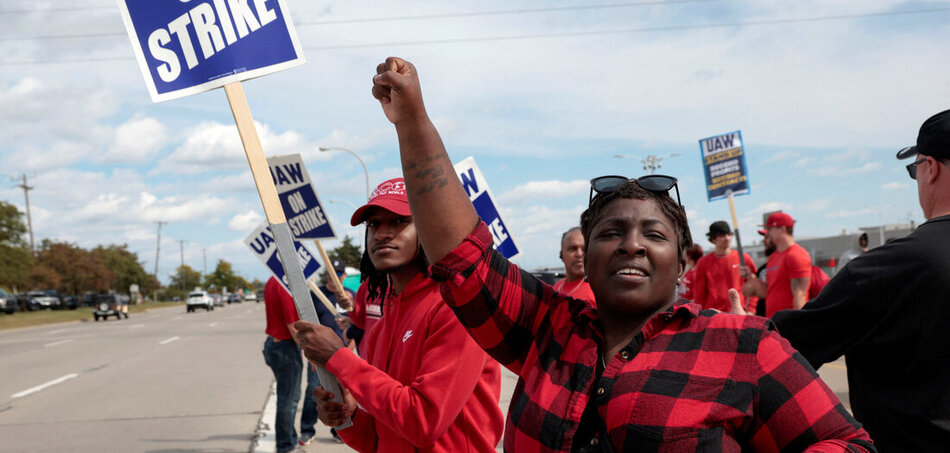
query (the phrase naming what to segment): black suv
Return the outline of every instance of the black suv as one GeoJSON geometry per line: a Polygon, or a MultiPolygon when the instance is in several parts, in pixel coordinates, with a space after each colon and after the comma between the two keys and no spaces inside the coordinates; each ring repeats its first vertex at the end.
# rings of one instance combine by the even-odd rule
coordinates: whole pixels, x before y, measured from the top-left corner
{"type": "Polygon", "coordinates": [[[93,313],[95,321],[99,321],[100,318],[107,320],[109,316],[115,316],[117,319],[128,318],[128,309],[129,297],[122,294],[100,294],[95,296],[95,300],[94,304],[93,313]]]}

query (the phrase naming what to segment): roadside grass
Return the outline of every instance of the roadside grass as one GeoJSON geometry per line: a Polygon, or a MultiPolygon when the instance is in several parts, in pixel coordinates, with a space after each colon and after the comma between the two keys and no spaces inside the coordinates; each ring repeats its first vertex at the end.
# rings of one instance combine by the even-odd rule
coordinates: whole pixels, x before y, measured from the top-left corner
{"type": "MultiPolygon", "coordinates": [[[[74,310],[65,309],[57,310],[44,310],[29,312],[16,312],[10,315],[0,313],[0,331],[41,325],[61,323],[80,320],[93,321],[92,307],[81,307],[74,310]]],[[[141,313],[147,310],[176,307],[184,307],[184,302],[150,302],[137,305],[129,305],[130,320],[133,314],[141,313]]],[[[114,321],[114,317],[109,318],[114,321]]]]}

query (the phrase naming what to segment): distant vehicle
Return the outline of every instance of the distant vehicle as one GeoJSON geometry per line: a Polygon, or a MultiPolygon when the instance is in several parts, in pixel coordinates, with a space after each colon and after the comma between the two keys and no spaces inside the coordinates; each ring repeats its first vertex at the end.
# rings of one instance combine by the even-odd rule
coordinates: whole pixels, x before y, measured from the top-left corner
{"type": "Polygon", "coordinates": [[[227,302],[228,304],[235,303],[240,303],[243,301],[242,300],[239,294],[235,293],[232,293],[227,296],[227,302]]]}
{"type": "Polygon", "coordinates": [[[210,297],[212,297],[213,302],[215,306],[224,306],[226,305],[226,301],[222,295],[220,294],[211,294],[210,297]]]}
{"type": "Polygon", "coordinates": [[[256,302],[263,302],[264,300],[264,291],[257,291],[256,296],[256,302]]]}
{"type": "Polygon", "coordinates": [[[13,295],[6,292],[2,289],[0,289],[0,311],[1,311],[7,314],[12,314],[19,309],[16,297],[13,295]]]}
{"type": "Polygon", "coordinates": [[[93,313],[95,321],[103,320],[107,320],[109,316],[114,316],[118,319],[128,318],[128,307],[129,297],[122,294],[99,294],[94,297],[94,304],[93,313]]]}
{"type": "Polygon", "coordinates": [[[246,292],[244,295],[244,300],[257,302],[259,301],[257,295],[253,292],[246,292]]]}
{"type": "Polygon", "coordinates": [[[80,298],[76,296],[64,296],[61,300],[63,305],[70,310],[74,310],[81,306],[81,302],[82,302],[80,298]]]}
{"type": "Polygon", "coordinates": [[[552,285],[559,280],[564,278],[565,274],[562,272],[543,270],[537,270],[531,272],[534,276],[548,284],[552,285]]]}
{"type": "Polygon", "coordinates": [[[31,311],[45,309],[49,310],[61,308],[61,302],[59,298],[54,296],[49,295],[46,291],[33,291],[26,293],[17,295],[21,306],[25,305],[25,309],[31,311]]]}
{"type": "Polygon", "coordinates": [[[186,303],[187,312],[192,312],[201,307],[207,311],[213,311],[214,307],[214,302],[213,300],[206,291],[197,291],[189,294],[186,303]]]}

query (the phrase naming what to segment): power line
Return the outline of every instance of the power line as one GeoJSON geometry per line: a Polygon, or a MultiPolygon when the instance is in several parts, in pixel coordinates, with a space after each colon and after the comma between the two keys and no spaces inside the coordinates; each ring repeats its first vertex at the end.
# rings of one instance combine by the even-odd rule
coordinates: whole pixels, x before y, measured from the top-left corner
{"type": "MultiPolygon", "coordinates": [[[[807,17],[799,18],[752,20],[713,24],[664,26],[608,30],[599,30],[572,32],[563,32],[466,38],[457,38],[430,40],[322,46],[307,46],[303,50],[316,51],[340,50],[400,46],[437,45],[481,42],[578,37],[618,34],[681,31],[772,25],[795,24],[897,16],[937,13],[950,11],[950,7],[917,10],[807,17]]],[[[0,66],[50,64],[61,64],[118,61],[123,60],[135,60],[132,56],[89,58],[81,58],[58,60],[0,62],[0,66]]]]}
{"type": "MultiPolygon", "coordinates": [[[[443,19],[506,15],[514,15],[589,10],[629,8],[644,6],[697,3],[709,3],[723,0],[648,0],[650,1],[588,5],[501,10],[459,13],[447,13],[423,15],[328,20],[314,21],[294,21],[296,27],[316,25],[329,25],[382,22],[443,19]]],[[[125,32],[113,32],[109,33],[76,34],[64,35],[52,35],[29,37],[18,37],[10,36],[0,37],[0,42],[11,41],[36,40],[81,39],[127,36],[125,32]]]]}

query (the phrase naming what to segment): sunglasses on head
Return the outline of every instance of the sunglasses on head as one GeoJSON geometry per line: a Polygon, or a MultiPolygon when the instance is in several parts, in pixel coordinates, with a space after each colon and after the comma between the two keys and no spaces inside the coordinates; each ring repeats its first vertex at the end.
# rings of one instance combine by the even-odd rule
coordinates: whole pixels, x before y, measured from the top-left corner
{"type": "Polygon", "coordinates": [[[649,175],[638,178],[629,178],[624,176],[612,175],[593,178],[590,182],[591,186],[589,198],[589,208],[595,196],[594,193],[601,194],[611,193],[624,184],[630,181],[636,181],[640,187],[653,193],[669,195],[669,190],[675,187],[677,198],[677,203],[682,206],[676,178],[671,176],[661,175],[649,175]]]}
{"type": "Polygon", "coordinates": [[[906,167],[911,179],[917,180],[917,166],[921,163],[926,161],[926,155],[923,158],[912,163],[907,165],[906,167]]]}

